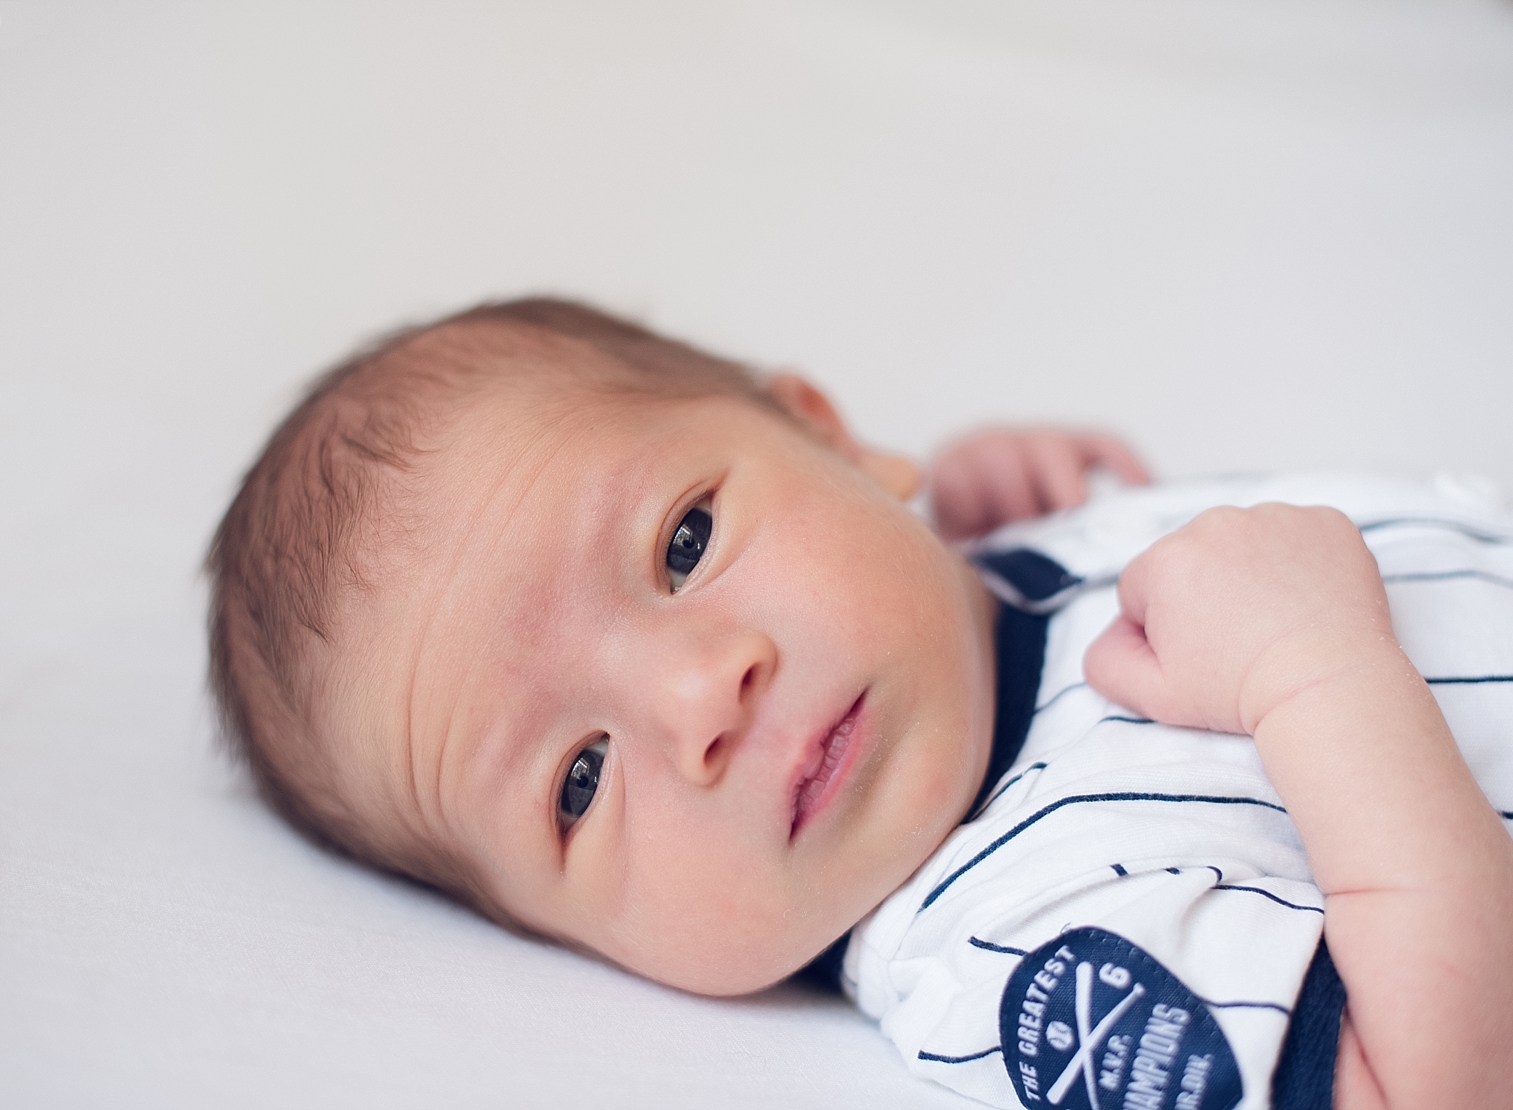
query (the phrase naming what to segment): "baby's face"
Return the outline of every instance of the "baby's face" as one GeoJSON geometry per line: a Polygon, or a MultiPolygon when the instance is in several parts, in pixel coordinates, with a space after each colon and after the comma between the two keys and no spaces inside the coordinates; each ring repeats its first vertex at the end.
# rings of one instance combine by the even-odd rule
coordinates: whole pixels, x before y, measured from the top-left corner
{"type": "Polygon", "coordinates": [[[796,970],[898,887],[960,821],[985,771],[992,735],[992,604],[972,573],[900,501],[901,487],[834,426],[837,449],[751,402],[723,396],[686,400],[585,396],[551,414],[503,398],[479,406],[432,465],[434,514],[417,571],[350,630],[364,646],[348,675],[365,731],[382,739],[370,790],[382,790],[421,834],[459,847],[498,904],[527,925],[674,986],[717,995],[755,990],[796,970]]]}

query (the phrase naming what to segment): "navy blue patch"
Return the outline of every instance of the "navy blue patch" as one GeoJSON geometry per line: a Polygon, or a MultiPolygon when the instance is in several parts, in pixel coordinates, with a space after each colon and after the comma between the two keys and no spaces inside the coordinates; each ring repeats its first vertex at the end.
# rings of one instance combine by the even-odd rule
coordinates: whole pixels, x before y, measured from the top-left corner
{"type": "Polygon", "coordinates": [[[1072,1110],[1232,1110],[1241,1100],[1243,1089],[1236,1061],[1226,1039],[1203,1002],[1148,953],[1113,933],[1090,927],[1070,931],[1026,956],[1008,981],[999,1007],[1003,1060],[1018,1097],[1026,1107],[1050,1106],[1072,1110]]]}

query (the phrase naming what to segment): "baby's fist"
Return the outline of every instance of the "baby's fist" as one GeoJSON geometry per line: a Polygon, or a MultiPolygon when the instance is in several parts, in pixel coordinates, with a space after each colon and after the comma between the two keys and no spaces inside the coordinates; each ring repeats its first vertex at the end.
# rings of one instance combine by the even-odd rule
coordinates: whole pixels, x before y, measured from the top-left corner
{"type": "Polygon", "coordinates": [[[1114,437],[1099,434],[1048,429],[1015,430],[996,428],[976,432],[945,446],[934,461],[929,479],[931,502],[938,529],[946,539],[962,539],[986,533],[1003,524],[1081,504],[1086,498],[1086,476],[1093,468],[1105,467],[1130,484],[1146,484],[1150,477],[1130,449],[1114,437]]]}
{"type": "Polygon", "coordinates": [[[1164,723],[1251,734],[1264,714],[1298,690],[1334,676],[1382,650],[1398,650],[1376,561],[1347,517],[1333,509],[1269,504],[1249,509],[1210,509],[1179,531],[1159,541],[1127,567],[1119,582],[1120,617],[1089,648],[1083,661],[1089,683],[1106,697],[1164,723]]]}

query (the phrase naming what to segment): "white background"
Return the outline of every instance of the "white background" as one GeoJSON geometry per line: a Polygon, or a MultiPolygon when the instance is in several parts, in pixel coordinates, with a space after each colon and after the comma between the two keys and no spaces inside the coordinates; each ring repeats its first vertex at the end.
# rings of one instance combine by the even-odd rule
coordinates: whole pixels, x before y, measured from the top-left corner
{"type": "Polygon", "coordinates": [[[1513,6],[1502,2],[881,0],[862,2],[15,3],[0,10],[0,1103],[19,1106],[386,1105],[946,1106],[960,1101],[908,1078],[891,1047],[860,1017],[789,987],[736,1004],[694,1000],[509,937],[422,893],[326,859],[277,826],[215,753],[204,695],[198,558],[242,468],[307,377],[373,333],[488,298],[543,290],[581,296],[765,367],[799,366],[832,392],[866,439],[924,454],[955,429],[993,419],[1101,424],[1126,434],[1163,476],[1315,466],[1482,473],[1513,489],[1513,6]]]}

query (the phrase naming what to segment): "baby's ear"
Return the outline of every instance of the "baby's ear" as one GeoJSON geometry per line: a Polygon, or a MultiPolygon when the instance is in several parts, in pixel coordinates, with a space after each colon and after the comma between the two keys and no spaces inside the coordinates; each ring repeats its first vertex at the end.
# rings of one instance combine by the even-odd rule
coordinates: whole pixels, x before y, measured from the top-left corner
{"type": "Polygon", "coordinates": [[[908,501],[921,488],[923,478],[919,467],[905,456],[877,451],[862,445],[853,438],[839,413],[826,395],[803,377],[789,371],[774,376],[768,383],[769,392],[784,408],[829,446],[865,472],[900,500],[908,501]]]}

